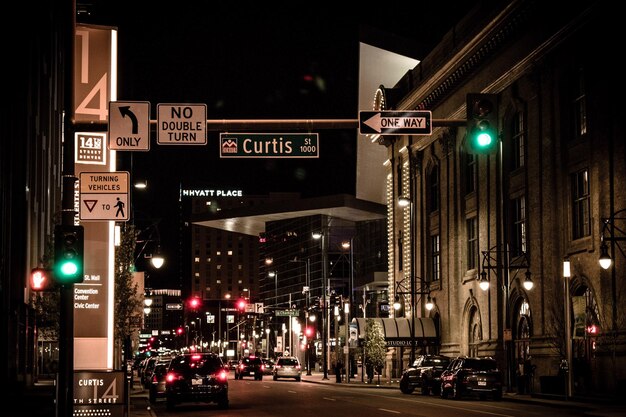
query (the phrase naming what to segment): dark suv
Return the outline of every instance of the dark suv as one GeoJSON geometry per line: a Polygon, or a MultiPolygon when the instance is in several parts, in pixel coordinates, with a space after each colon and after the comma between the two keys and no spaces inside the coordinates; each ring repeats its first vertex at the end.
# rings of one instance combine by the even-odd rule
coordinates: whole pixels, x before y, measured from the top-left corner
{"type": "Polygon", "coordinates": [[[184,402],[216,402],[221,409],[227,409],[229,404],[228,395],[228,372],[218,355],[211,353],[181,354],[172,359],[166,378],[166,394],[167,408],[171,410],[176,404],[184,402]]]}
{"type": "Polygon", "coordinates": [[[241,380],[245,376],[249,376],[254,377],[255,380],[262,380],[265,366],[261,358],[254,356],[249,356],[241,359],[235,369],[235,379],[241,380]]]}
{"type": "Polygon", "coordinates": [[[440,390],[441,384],[440,376],[449,364],[451,359],[448,357],[440,355],[421,355],[417,357],[412,366],[404,370],[400,382],[400,390],[405,394],[411,394],[417,388],[421,388],[421,395],[428,395],[432,392],[433,394],[438,395],[440,390]]]}
{"type": "Polygon", "coordinates": [[[498,401],[502,399],[502,375],[495,360],[489,357],[462,357],[453,360],[445,371],[441,375],[441,396],[446,399],[450,393],[454,399],[459,399],[464,396],[477,396],[483,399],[489,396],[498,401]]]}

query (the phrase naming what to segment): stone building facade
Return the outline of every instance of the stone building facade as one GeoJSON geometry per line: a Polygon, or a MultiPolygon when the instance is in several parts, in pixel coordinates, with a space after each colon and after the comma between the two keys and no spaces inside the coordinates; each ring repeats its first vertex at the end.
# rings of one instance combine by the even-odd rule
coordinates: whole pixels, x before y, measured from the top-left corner
{"type": "MultiPolygon", "coordinates": [[[[380,86],[374,101],[374,110],[432,110],[433,135],[380,136],[377,141],[388,148],[387,174],[389,263],[389,290],[398,292],[410,281],[415,302],[415,315],[436,318],[441,340],[438,352],[446,355],[494,356],[504,371],[507,388],[558,394],[564,391],[568,380],[561,364],[570,357],[571,395],[616,394],[625,390],[626,264],[624,234],[626,223],[626,155],[624,129],[617,112],[618,93],[623,90],[614,65],[596,46],[617,38],[617,23],[603,2],[584,2],[554,11],[532,1],[483,2],[455,26],[425,59],[393,86],[380,86]],[[470,153],[465,123],[467,93],[495,93],[497,102],[499,149],[491,155],[470,153]],[[565,320],[566,300],[570,310],[571,342],[566,343],[565,320]],[[597,261],[605,251],[614,261],[609,269],[603,270],[597,261]],[[399,197],[409,197],[412,203],[404,209],[396,205],[399,197]],[[427,291],[436,306],[429,312],[424,307],[427,291]],[[565,280],[563,270],[564,260],[570,261],[571,277],[565,280]],[[480,290],[480,278],[491,283],[487,291],[480,290]],[[523,285],[528,281],[535,283],[531,290],[523,285]]],[[[407,315],[411,313],[411,297],[405,297],[407,315]]]]}

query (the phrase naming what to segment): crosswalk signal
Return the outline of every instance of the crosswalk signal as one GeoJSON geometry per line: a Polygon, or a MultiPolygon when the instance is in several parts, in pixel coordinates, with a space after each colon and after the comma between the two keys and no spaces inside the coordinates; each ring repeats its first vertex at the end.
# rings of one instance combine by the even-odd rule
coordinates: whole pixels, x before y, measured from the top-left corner
{"type": "Polygon", "coordinates": [[[66,225],[57,225],[55,228],[55,251],[54,276],[57,282],[63,285],[68,284],[81,283],[84,279],[83,267],[84,243],[84,232],[82,226],[66,225]]]}
{"type": "Polygon", "coordinates": [[[466,110],[467,112],[467,122],[466,129],[468,148],[468,152],[475,154],[491,154],[497,152],[498,144],[497,125],[498,127],[498,116],[497,95],[493,94],[468,94],[466,110]]]}
{"type": "Polygon", "coordinates": [[[51,281],[49,271],[43,268],[33,268],[30,275],[29,280],[29,286],[32,291],[45,291],[50,289],[51,285],[51,281]]]}

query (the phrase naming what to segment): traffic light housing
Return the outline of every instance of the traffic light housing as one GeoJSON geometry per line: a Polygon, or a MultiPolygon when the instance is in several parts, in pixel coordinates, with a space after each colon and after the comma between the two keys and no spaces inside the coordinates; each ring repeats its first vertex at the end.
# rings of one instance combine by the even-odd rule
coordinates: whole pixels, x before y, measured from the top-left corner
{"type": "Polygon", "coordinates": [[[33,291],[44,291],[49,290],[52,284],[50,275],[49,271],[43,268],[33,268],[30,273],[29,282],[30,289],[33,291]]]}
{"type": "Polygon", "coordinates": [[[82,226],[68,225],[57,225],[55,228],[55,251],[54,276],[57,282],[63,285],[68,284],[81,283],[84,279],[84,231],[82,226]]]}
{"type": "Polygon", "coordinates": [[[498,148],[498,110],[497,95],[493,94],[468,94],[466,110],[467,112],[466,138],[468,146],[468,152],[475,154],[492,154],[497,152],[498,148]]]}

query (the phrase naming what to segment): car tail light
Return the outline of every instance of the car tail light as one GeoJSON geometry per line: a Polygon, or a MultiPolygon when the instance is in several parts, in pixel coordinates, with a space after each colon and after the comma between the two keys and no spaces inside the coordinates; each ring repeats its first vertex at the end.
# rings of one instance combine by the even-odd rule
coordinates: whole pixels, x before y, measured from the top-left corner
{"type": "Polygon", "coordinates": [[[221,381],[226,381],[228,377],[228,372],[224,370],[222,370],[216,374],[216,378],[221,381]]]}
{"type": "Polygon", "coordinates": [[[264,371],[265,369],[265,365],[261,365],[261,370],[264,371]]]}
{"type": "Polygon", "coordinates": [[[299,370],[300,368],[301,370],[301,366],[300,365],[296,365],[295,368],[299,370]]]}
{"type": "Polygon", "coordinates": [[[276,363],[275,368],[282,368],[282,365],[277,364],[276,363]]]}
{"type": "Polygon", "coordinates": [[[202,356],[200,355],[192,355],[191,358],[193,360],[197,360],[201,359],[202,356]]]}
{"type": "Polygon", "coordinates": [[[158,382],[157,377],[158,376],[154,375],[152,377],[152,381],[153,383],[157,383],[158,382]]]}
{"type": "Polygon", "coordinates": [[[166,376],[166,381],[168,382],[172,382],[174,381],[182,378],[182,376],[177,374],[174,372],[168,372],[166,376]]]}

